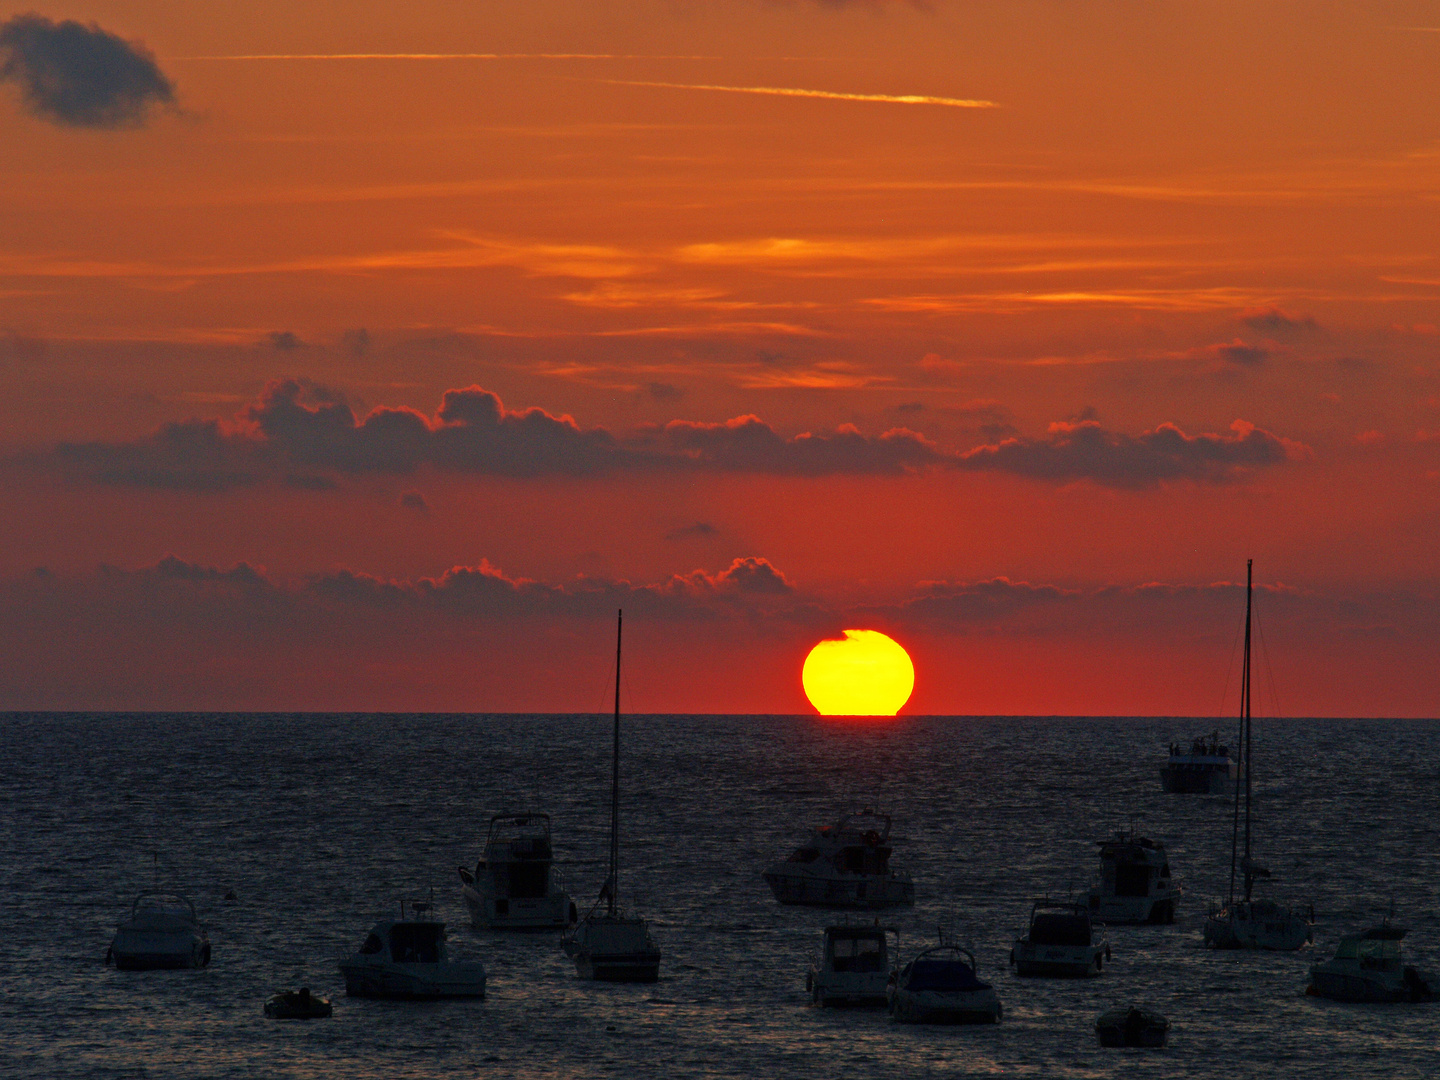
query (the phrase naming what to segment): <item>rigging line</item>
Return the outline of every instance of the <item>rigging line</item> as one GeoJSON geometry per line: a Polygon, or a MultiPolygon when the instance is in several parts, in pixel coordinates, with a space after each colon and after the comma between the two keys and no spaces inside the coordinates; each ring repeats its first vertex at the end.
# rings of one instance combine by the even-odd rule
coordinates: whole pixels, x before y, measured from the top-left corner
{"type": "Polygon", "coordinates": [[[1272,700],[1272,715],[1278,718],[1281,714],[1272,668],[1257,604],[1256,615],[1256,626],[1261,648],[1261,653],[1265,663],[1266,673],[1272,700]]]}
{"type": "Polygon", "coordinates": [[[1215,714],[1217,718],[1226,718],[1226,702],[1228,698],[1228,685],[1234,668],[1236,656],[1239,649],[1241,634],[1243,630],[1243,619],[1237,623],[1225,679],[1222,689],[1221,702],[1218,710],[1215,714]]]}

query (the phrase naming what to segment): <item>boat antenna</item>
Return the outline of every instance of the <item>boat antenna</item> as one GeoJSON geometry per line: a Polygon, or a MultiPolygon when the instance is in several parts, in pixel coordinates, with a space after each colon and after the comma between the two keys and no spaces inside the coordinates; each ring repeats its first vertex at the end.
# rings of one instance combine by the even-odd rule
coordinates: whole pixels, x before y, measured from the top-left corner
{"type": "Polygon", "coordinates": [[[611,817],[609,868],[606,890],[608,901],[608,912],[611,917],[616,916],[618,881],[619,772],[620,754],[620,715],[621,653],[623,622],[623,609],[617,609],[617,637],[613,737],[611,817]]]}
{"type": "MultiPolygon", "coordinates": [[[[1241,687],[1240,729],[1236,747],[1242,758],[1241,764],[1244,774],[1245,812],[1245,900],[1249,902],[1251,887],[1249,865],[1251,841],[1250,828],[1250,792],[1251,784],[1250,761],[1251,634],[1253,559],[1247,559],[1246,608],[1241,687]]],[[[1232,839],[1232,854],[1229,893],[1229,904],[1232,909],[1234,904],[1240,817],[1241,784],[1237,781],[1232,839]]]]}

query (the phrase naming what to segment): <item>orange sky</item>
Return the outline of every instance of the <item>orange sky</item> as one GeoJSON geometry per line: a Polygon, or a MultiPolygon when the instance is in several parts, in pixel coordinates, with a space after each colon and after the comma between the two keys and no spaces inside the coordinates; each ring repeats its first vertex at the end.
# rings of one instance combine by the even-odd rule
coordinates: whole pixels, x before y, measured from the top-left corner
{"type": "Polygon", "coordinates": [[[126,124],[76,123],[26,96],[22,68],[0,87],[0,581],[0,707],[591,709],[602,706],[607,622],[622,604],[636,636],[634,708],[651,711],[804,711],[799,664],[817,638],[872,625],[908,646],[918,669],[912,712],[1215,713],[1242,605],[1233,584],[1254,556],[1282,712],[1435,716],[1440,710],[1440,302],[1440,4],[665,1],[656,3],[131,3],[0,9],[0,67],[14,15],[78,21],[146,50],[174,93],[144,100],[126,124]]]}

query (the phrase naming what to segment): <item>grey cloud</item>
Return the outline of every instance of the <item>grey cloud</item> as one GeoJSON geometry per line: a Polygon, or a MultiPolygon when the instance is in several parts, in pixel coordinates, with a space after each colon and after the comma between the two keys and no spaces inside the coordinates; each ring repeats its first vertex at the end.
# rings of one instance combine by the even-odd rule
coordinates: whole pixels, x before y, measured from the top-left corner
{"type": "Polygon", "coordinates": [[[291,331],[271,331],[266,338],[266,343],[273,349],[284,352],[292,351],[304,347],[306,343],[291,331]]]}
{"type": "Polygon", "coordinates": [[[403,508],[416,511],[422,514],[427,514],[429,510],[428,502],[421,493],[414,491],[407,491],[401,495],[399,502],[403,508]]]}
{"type": "Polygon", "coordinates": [[[1209,351],[1225,362],[1242,366],[1256,367],[1270,357],[1271,350],[1258,346],[1248,344],[1237,339],[1236,341],[1211,346],[1209,351]]]}
{"type": "Polygon", "coordinates": [[[1320,327],[1312,316],[1290,314],[1277,307],[1250,310],[1242,313],[1239,320],[1242,324],[1254,330],[1276,337],[1286,337],[1301,336],[1319,331],[1320,327]]]}
{"type": "Polygon", "coordinates": [[[98,27],[69,20],[57,23],[35,13],[15,16],[0,25],[0,80],[18,84],[25,108],[37,117],[64,126],[110,129],[141,126],[155,107],[174,105],[174,88],[149,51],[139,43],[129,42],[98,27]]]}
{"type": "Polygon", "coordinates": [[[356,359],[362,358],[369,352],[373,343],[371,336],[364,327],[344,331],[341,340],[341,349],[348,355],[356,359]]]}
{"type": "Polygon", "coordinates": [[[446,391],[433,417],[405,408],[377,408],[360,418],[342,393],[295,379],[274,382],[231,423],[197,420],[168,424],[146,438],[124,443],[63,443],[50,452],[29,455],[30,464],[58,466],[75,478],[102,484],[213,493],[270,481],[316,490],[330,490],[337,475],[410,474],[424,466],[462,474],[531,478],[553,476],[584,478],[628,472],[705,471],[799,477],[847,475],[897,476],[937,468],[989,469],[1058,483],[1086,479],[1105,486],[1142,489],[1169,480],[1227,482],[1255,469],[1306,456],[1305,448],[1237,420],[1229,434],[1188,435],[1169,423],[1137,436],[1107,431],[1095,420],[1055,424],[1042,438],[1017,435],[999,406],[986,405],[973,415],[992,442],[962,454],[940,448],[917,432],[900,427],[872,437],[847,424],[832,431],[785,436],[753,415],[715,423],[676,420],[621,436],[602,428],[582,429],[569,417],[537,409],[509,410],[494,393],[477,386],[446,391]]]}
{"type": "Polygon", "coordinates": [[[652,381],[647,384],[646,390],[650,397],[657,401],[678,401],[684,397],[683,389],[668,383],[652,381]]]}
{"type": "Polygon", "coordinates": [[[665,538],[672,541],[693,538],[709,538],[719,534],[719,529],[708,522],[698,521],[690,525],[674,529],[665,534],[665,538]]]}
{"type": "Polygon", "coordinates": [[[1065,481],[1088,480],[1106,487],[1137,489],[1177,480],[1217,483],[1231,481],[1247,470],[1276,465],[1308,455],[1307,448],[1238,420],[1228,435],[1206,434],[1191,436],[1169,423],[1136,436],[1108,431],[1095,421],[1054,424],[1044,438],[1013,437],[996,444],[976,448],[961,456],[960,463],[964,468],[1003,471],[1040,480],[1065,481]]]}

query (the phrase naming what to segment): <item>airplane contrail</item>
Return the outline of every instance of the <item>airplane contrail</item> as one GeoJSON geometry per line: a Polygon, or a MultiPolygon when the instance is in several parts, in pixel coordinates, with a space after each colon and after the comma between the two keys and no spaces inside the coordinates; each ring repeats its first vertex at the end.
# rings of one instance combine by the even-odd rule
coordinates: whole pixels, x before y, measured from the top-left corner
{"type": "Polygon", "coordinates": [[[997,108],[996,103],[987,100],[954,98],[926,95],[896,95],[849,93],[797,88],[769,87],[760,86],[754,87],[605,79],[597,81],[613,85],[681,89],[761,95],[825,99],[832,100],[944,106],[948,107],[980,109],[997,108]]]}

